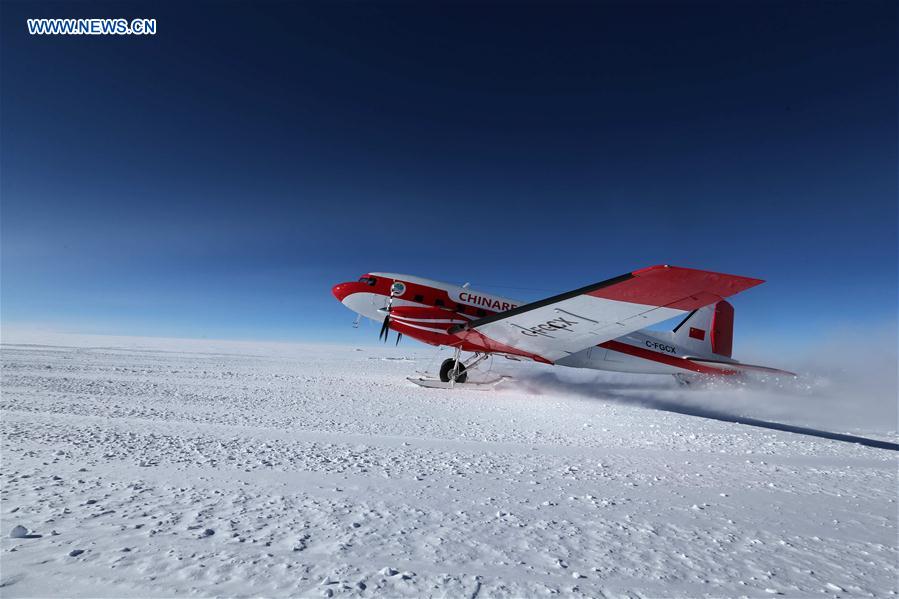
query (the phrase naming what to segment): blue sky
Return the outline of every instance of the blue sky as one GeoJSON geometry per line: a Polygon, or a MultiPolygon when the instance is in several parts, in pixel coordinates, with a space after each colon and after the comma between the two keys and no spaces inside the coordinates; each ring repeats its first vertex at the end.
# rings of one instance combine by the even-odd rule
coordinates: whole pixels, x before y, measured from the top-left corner
{"type": "Polygon", "coordinates": [[[3,324],[111,334],[292,340],[376,341],[378,328],[351,330],[352,315],[329,295],[333,284],[372,270],[405,272],[474,286],[528,301],[653,264],[668,263],[764,278],[769,282],[736,298],[738,338],[813,340],[836,328],[895,326],[897,297],[897,9],[894,3],[623,3],[579,5],[319,4],[35,3],[3,3],[0,42],[0,170],[3,324]],[[150,17],[159,20],[154,37],[31,37],[25,29],[27,17],[150,17]]]}

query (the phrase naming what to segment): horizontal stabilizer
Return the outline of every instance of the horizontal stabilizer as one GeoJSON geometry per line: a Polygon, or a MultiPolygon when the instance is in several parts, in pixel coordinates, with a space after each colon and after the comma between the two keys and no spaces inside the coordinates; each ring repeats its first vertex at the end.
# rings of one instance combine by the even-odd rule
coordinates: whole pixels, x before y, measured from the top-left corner
{"type": "Polygon", "coordinates": [[[722,374],[733,374],[741,372],[748,372],[767,373],[773,375],[790,377],[795,378],[799,376],[795,373],[770,367],[734,362],[730,362],[708,359],[692,357],[685,358],[699,364],[722,370],[722,374]]]}

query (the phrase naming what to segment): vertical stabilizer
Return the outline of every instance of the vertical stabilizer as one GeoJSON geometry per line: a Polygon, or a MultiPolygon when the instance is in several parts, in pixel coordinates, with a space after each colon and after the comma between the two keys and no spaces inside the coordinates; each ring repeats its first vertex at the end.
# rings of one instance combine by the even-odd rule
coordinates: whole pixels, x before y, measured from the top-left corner
{"type": "Polygon", "coordinates": [[[730,357],[732,356],[734,318],[734,308],[728,301],[720,301],[715,307],[711,324],[711,349],[714,354],[730,357]]]}
{"type": "Polygon", "coordinates": [[[729,302],[722,300],[716,304],[703,307],[690,313],[673,331],[673,340],[679,346],[683,347],[692,355],[703,356],[716,355],[730,358],[732,354],[733,336],[734,310],[729,302]]]}

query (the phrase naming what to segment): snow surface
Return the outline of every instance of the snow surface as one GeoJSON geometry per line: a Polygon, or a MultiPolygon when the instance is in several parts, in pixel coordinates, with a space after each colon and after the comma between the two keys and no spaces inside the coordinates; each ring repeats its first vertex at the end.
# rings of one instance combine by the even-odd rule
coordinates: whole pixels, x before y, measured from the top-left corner
{"type": "Polygon", "coordinates": [[[6,335],[2,349],[2,513],[1,596],[421,596],[458,597],[551,596],[894,596],[897,592],[897,462],[895,422],[868,422],[844,410],[838,427],[821,428],[849,398],[828,394],[827,384],[682,390],[668,377],[616,375],[495,360],[491,374],[512,374],[516,379],[489,391],[419,389],[404,378],[437,365],[447,354],[420,348],[312,346],[126,338],[6,335]],[[778,421],[799,428],[778,431],[778,421]]]}

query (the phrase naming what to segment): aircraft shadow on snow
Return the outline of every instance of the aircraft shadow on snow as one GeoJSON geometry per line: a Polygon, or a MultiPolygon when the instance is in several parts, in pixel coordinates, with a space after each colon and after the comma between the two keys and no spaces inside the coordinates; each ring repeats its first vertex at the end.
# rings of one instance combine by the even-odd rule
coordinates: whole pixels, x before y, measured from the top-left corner
{"type": "MultiPolygon", "coordinates": [[[[617,403],[636,406],[714,420],[816,437],[831,440],[858,444],[870,447],[895,451],[899,451],[899,444],[880,440],[771,421],[734,414],[726,411],[681,403],[650,396],[627,394],[620,392],[625,390],[633,392],[635,387],[631,385],[608,383],[564,381],[553,373],[540,373],[518,381],[527,385],[531,383],[543,390],[553,390],[562,391],[594,399],[610,400],[617,403]]],[[[646,386],[645,390],[667,390],[668,386],[646,386]]]]}

